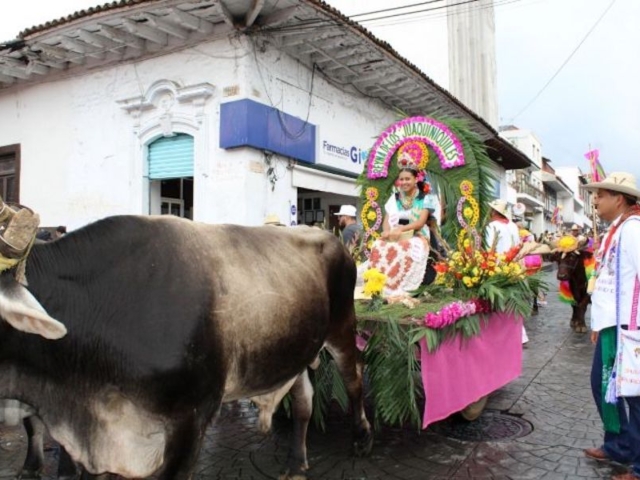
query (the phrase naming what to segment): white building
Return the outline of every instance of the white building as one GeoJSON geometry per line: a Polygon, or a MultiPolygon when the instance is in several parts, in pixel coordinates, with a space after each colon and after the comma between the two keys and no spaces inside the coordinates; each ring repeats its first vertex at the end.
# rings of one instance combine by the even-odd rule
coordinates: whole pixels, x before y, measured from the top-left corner
{"type": "Polygon", "coordinates": [[[584,189],[584,185],[588,183],[583,173],[579,167],[574,166],[572,167],[556,167],[556,174],[561,177],[565,184],[569,186],[573,192],[573,196],[564,200],[563,205],[563,222],[565,227],[570,228],[574,223],[583,228],[589,228],[593,227],[591,201],[591,194],[584,189]]]}
{"type": "Polygon", "coordinates": [[[544,219],[544,231],[554,233],[563,229],[563,224],[564,206],[567,200],[573,198],[574,194],[568,185],[557,175],[555,170],[551,165],[551,160],[543,157],[543,165],[540,174],[543,184],[545,196],[544,219]]]}
{"type": "Polygon", "coordinates": [[[374,137],[396,119],[397,108],[411,114],[435,113],[445,117],[465,118],[490,148],[498,172],[528,165],[525,156],[501,140],[491,126],[365,30],[316,0],[139,1],[131,0],[107,5],[24,31],[17,41],[0,46],[0,174],[5,198],[27,205],[39,212],[44,226],[63,224],[73,228],[112,214],[172,213],[211,223],[261,224],[267,213],[277,213],[286,224],[323,220],[342,204],[357,202],[356,176],[360,173],[374,137]]]}
{"type": "Polygon", "coordinates": [[[531,131],[510,126],[500,128],[500,135],[527,156],[531,160],[531,164],[528,168],[507,172],[507,180],[515,192],[516,202],[520,204],[525,208],[522,218],[525,227],[537,235],[545,231],[545,218],[544,214],[545,198],[542,175],[542,168],[543,164],[541,143],[531,131]]]}

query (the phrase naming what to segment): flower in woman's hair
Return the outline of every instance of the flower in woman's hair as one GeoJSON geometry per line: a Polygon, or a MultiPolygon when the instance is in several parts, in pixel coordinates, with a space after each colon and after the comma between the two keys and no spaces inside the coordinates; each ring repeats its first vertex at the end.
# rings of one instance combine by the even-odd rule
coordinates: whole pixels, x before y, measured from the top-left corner
{"type": "Polygon", "coordinates": [[[429,194],[431,190],[431,186],[430,183],[426,182],[425,182],[423,187],[423,191],[425,194],[429,194]]]}

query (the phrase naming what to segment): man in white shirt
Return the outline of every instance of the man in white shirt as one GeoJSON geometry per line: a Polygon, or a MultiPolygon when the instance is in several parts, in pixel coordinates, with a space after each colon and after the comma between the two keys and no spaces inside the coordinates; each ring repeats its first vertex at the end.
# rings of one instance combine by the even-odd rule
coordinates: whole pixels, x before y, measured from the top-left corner
{"type": "MultiPolygon", "coordinates": [[[[488,250],[495,246],[495,252],[499,254],[508,252],[512,248],[521,243],[520,235],[518,226],[512,220],[506,201],[497,198],[488,204],[491,209],[490,220],[485,229],[485,240],[488,250]]],[[[522,344],[528,343],[528,337],[523,324],[522,333],[522,344]]]]}
{"type": "Polygon", "coordinates": [[[640,397],[619,397],[617,404],[605,403],[604,396],[616,355],[617,323],[618,315],[622,328],[628,328],[632,312],[636,314],[638,309],[633,308],[634,302],[638,302],[636,285],[640,274],[640,207],[636,204],[640,199],[640,193],[633,175],[626,173],[611,173],[604,181],[586,185],[587,190],[596,191],[594,202],[599,218],[612,223],[596,254],[596,280],[591,299],[591,341],[596,344],[591,373],[591,384],[593,396],[605,428],[604,441],[602,447],[585,449],[585,456],[601,461],[613,461],[631,465],[632,471],[614,476],[614,480],[630,480],[640,478],[640,397]],[[629,410],[628,418],[625,408],[625,401],[629,410]],[[620,289],[619,296],[616,291],[618,285],[620,289]]]}
{"type": "Polygon", "coordinates": [[[488,204],[491,209],[490,217],[490,221],[485,230],[485,238],[486,244],[489,249],[495,244],[495,250],[497,254],[505,253],[515,246],[520,244],[519,230],[516,224],[511,221],[511,216],[509,212],[507,204],[504,200],[497,199],[488,204]]]}

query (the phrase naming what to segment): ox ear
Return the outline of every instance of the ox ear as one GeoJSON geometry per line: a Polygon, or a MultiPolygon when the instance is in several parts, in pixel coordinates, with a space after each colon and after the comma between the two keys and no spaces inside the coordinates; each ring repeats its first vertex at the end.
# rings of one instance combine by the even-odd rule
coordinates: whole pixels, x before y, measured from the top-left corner
{"type": "Polygon", "coordinates": [[[2,281],[0,288],[0,314],[4,320],[17,330],[29,333],[36,334],[48,339],[58,339],[63,337],[67,334],[67,329],[63,324],[49,316],[40,304],[26,288],[14,281],[2,281]]]}

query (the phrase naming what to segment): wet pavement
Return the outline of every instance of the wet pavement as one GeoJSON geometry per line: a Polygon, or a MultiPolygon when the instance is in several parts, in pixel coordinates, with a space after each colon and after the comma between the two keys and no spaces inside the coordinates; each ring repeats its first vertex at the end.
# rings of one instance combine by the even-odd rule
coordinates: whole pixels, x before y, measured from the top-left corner
{"type": "MultiPolygon", "coordinates": [[[[586,334],[573,334],[569,327],[570,307],[559,303],[553,282],[547,306],[540,307],[540,314],[525,321],[530,340],[524,351],[523,375],[491,396],[481,422],[492,423],[492,416],[504,421],[510,417],[533,428],[525,436],[499,441],[464,441],[444,435],[453,422],[437,424],[424,431],[393,428],[385,428],[377,432],[371,456],[363,459],[351,457],[350,417],[335,414],[329,420],[324,433],[311,427],[308,438],[309,478],[330,480],[435,479],[563,479],[606,478],[623,470],[584,458],[583,448],[599,446],[602,438],[601,423],[591,397],[589,375],[593,348],[586,334]]],[[[275,418],[273,432],[266,436],[257,431],[257,411],[245,401],[225,406],[215,424],[209,428],[195,474],[195,479],[276,479],[286,460],[290,430],[289,422],[283,418],[275,418]]],[[[21,428],[0,427],[0,478],[12,478],[18,472],[26,453],[25,436],[21,428]]],[[[54,478],[57,450],[53,443],[47,443],[45,478],[54,478]]]]}

